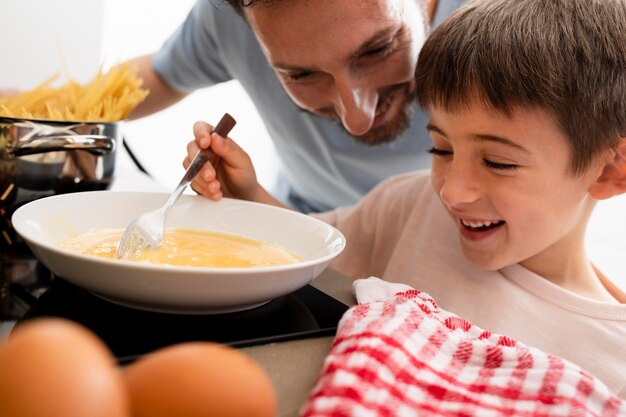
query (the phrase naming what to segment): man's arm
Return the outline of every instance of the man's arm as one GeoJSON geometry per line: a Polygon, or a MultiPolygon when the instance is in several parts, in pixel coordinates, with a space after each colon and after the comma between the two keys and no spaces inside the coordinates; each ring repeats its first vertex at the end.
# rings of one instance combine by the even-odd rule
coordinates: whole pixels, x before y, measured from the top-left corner
{"type": "Polygon", "coordinates": [[[176,103],[188,95],[188,93],[184,93],[173,89],[153,70],[152,65],[153,54],[149,54],[131,59],[130,62],[137,66],[138,70],[138,75],[143,81],[143,87],[149,90],[150,94],[146,98],[146,100],[139,104],[130,114],[128,120],[137,119],[158,112],[176,103]]]}

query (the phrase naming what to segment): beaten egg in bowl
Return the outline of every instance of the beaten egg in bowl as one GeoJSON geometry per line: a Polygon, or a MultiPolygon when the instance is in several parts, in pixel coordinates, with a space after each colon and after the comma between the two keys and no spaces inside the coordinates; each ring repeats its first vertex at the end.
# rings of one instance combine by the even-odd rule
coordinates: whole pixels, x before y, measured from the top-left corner
{"type": "MultiPolygon", "coordinates": [[[[119,233],[136,217],[161,205],[170,195],[163,193],[104,191],[89,191],[63,194],[42,198],[26,204],[17,209],[12,217],[12,224],[37,257],[55,276],[121,305],[152,311],[181,314],[215,314],[249,309],[302,288],[320,275],[337,255],[344,249],[346,242],[340,231],[316,218],[291,210],[239,200],[225,198],[217,202],[195,195],[182,195],[167,216],[166,230],[185,229],[203,232],[217,232],[276,245],[289,251],[298,261],[282,265],[251,267],[193,267],[137,262],[126,262],[116,259],[116,242],[109,247],[108,258],[79,253],[59,245],[76,236],[99,229],[118,229],[119,233]]],[[[201,255],[205,257],[211,252],[206,248],[201,255]]]]}
{"type": "MultiPolygon", "coordinates": [[[[137,262],[177,266],[237,268],[272,266],[289,264],[301,262],[302,258],[296,254],[276,244],[223,233],[185,229],[167,229],[164,234],[161,246],[153,249],[147,248],[138,250],[131,254],[129,260],[137,262]]],[[[71,238],[61,243],[59,247],[78,253],[109,259],[117,259],[117,249],[125,229],[113,228],[94,229],[71,238]]]]}

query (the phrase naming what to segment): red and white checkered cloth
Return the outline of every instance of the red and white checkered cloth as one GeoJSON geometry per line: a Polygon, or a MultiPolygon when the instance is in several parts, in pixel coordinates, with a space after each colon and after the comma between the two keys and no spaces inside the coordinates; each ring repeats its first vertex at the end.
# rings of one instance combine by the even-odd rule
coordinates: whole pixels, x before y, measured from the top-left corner
{"type": "Polygon", "coordinates": [[[357,416],[362,417],[403,416],[626,416],[626,402],[615,395],[599,380],[571,362],[528,346],[507,337],[486,331],[439,307],[429,295],[402,284],[393,284],[375,278],[354,281],[355,290],[359,304],[348,310],[340,322],[336,336],[317,383],[299,414],[304,417],[319,416],[357,416]]]}

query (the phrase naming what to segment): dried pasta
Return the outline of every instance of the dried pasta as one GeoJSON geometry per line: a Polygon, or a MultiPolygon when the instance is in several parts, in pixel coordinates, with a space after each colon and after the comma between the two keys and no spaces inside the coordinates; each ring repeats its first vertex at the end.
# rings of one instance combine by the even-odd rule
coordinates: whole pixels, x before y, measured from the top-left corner
{"type": "Polygon", "coordinates": [[[137,68],[127,62],[112,67],[106,74],[100,69],[94,79],[87,84],[83,85],[73,80],[58,88],[51,86],[58,77],[50,78],[32,90],[22,92],[14,96],[0,98],[0,116],[34,119],[65,121],[116,122],[125,119],[132,110],[146,98],[150,91],[142,88],[142,81],[137,75],[137,68]]]}

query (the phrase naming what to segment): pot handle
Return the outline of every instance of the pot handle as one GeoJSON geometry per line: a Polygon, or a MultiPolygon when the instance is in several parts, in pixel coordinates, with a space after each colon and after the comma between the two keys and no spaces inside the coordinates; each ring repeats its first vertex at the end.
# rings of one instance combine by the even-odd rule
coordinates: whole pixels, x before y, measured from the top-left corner
{"type": "Polygon", "coordinates": [[[75,135],[64,135],[48,136],[32,139],[13,148],[9,152],[14,156],[20,156],[43,153],[53,151],[70,151],[83,150],[98,155],[103,155],[114,151],[116,147],[116,140],[108,136],[102,135],[75,135]]]}

